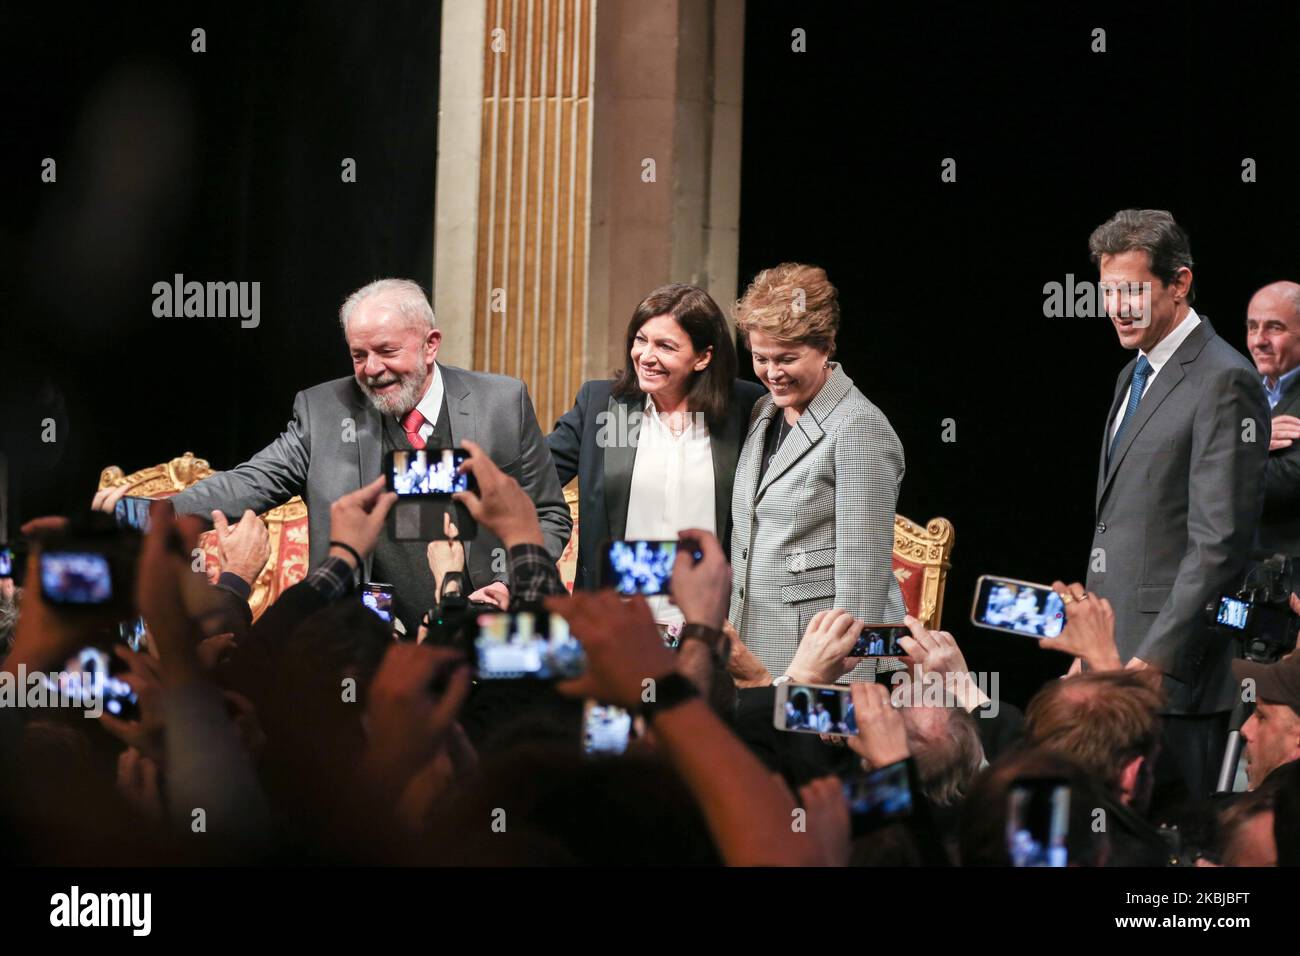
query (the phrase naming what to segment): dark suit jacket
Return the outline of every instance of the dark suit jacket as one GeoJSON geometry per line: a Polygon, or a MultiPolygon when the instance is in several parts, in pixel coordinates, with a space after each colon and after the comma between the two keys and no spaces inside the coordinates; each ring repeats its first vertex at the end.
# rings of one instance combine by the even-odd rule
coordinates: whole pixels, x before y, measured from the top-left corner
{"type": "MultiPolygon", "coordinates": [[[[605,541],[624,537],[636,449],[636,437],[645,396],[612,397],[613,380],[591,380],[582,385],[573,408],[561,418],[547,440],[562,488],[577,474],[579,478],[579,556],[574,588],[599,588],[602,563],[599,550],[605,541]],[[621,435],[621,424],[631,425],[621,435]]],[[[767,391],[759,384],[736,380],[732,404],[724,426],[711,431],[710,439],[715,481],[716,530],[724,549],[729,551],[731,532],[731,502],[738,455],[745,436],[752,407],[767,391]]]]}
{"type": "Polygon", "coordinates": [[[1106,450],[1137,356],[1119,374],[1105,430],[1096,491],[1096,523],[1087,579],[1088,590],[1111,601],[1116,616],[1116,642],[1123,661],[1136,656],[1164,672],[1169,714],[1202,714],[1230,710],[1235,696],[1229,665],[1236,649],[1234,640],[1208,628],[1203,619],[1206,602],[1239,588],[1251,554],[1263,497],[1263,477],[1271,424],[1263,387],[1253,365],[1216,334],[1204,316],[1149,386],[1107,467],[1106,450]]]}
{"type": "MultiPolygon", "coordinates": [[[[1258,550],[1300,557],[1300,442],[1293,442],[1290,446],[1269,454],[1265,472],[1265,498],[1259,529],[1258,550]]],[[[1288,384],[1278,404],[1271,412],[1272,417],[1283,415],[1300,416],[1300,374],[1288,384]]]]}
{"type": "MultiPolygon", "coordinates": [[[[178,513],[209,513],[216,508],[235,518],[248,508],[259,514],[300,494],[308,506],[311,567],[318,565],[328,552],[331,502],[379,477],[382,465],[382,416],[365,397],[353,377],[345,377],[297,393],[293,418],[280,437],[245,463],[205,479],[170,499],[178,513]]],[[[548,551],[558,560],[567,543],[573,523],[524,383],[517,379],[440,365],[453,445],[459,446],[467,439],[477,442],[499,467],[516,479],[534,502],[548,551]]],[[[464,544],[471,580],[482,586],[491,581],[506,581],[505,560],[492,560],[502,543],[483,527],[475,539],[464,544]]]]}

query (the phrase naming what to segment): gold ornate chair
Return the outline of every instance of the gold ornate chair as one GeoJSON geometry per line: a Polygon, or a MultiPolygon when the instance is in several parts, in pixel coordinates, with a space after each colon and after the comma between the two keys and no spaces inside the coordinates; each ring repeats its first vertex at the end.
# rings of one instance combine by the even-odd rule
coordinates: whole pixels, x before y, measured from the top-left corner
{"type": "Polygon", "coordinates": [[[941,517],[932,518],[925,527],[918,526],[902,515],[896,515],[893,554],[894,574],[899,583],[906,608],[910,614],[920,620],[930,629],[940,629],[944,592],[954,540],[954,528],[949,520],[941,517]]]}
{"type": "MultiPolygon", "coordinates": [[[[285,590],[303,579],[308,571],[309,550],[307,507],[300,497],[295,498],[261,515],[270,535],[270,558],[253,585],[250,606],[255,620],[285,590]]],[[[207,461],[187,452],[179,458],[125,475],[118,466],[109,466],[100,473],[99,489],[127,485],[129,495],[158,499],[166,498],[215,473],[207,461]]],[[[205,555],[205,571],[211,581],[219,576],[218,555],[214,532],[207,532],[199,539],[205,555]]],[[[239,515],[227,515],[234,521],[239,515]]]]}
{"type": "Polygon", "coordinates": [[[573,526],[569,541],[557,564],[563,582],[570,593],[574,590],[578,552],[579,510],[579,495],[576,477],[564,489],[565,500],[570,509],[573,526]]]}

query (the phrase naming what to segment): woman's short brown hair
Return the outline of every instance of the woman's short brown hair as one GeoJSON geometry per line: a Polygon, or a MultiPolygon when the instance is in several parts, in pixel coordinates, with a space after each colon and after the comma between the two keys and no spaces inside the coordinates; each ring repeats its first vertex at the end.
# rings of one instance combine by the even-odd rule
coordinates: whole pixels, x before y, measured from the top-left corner
{"type": "Polygon", "coordinates": [[[783,263],[759,272],[735,307],[736,324],[748,341],[749,333],[757,331],[781,341],[805,344],[833,355],[840,317],[837,289],[830,283],[824,268],[796,263],[783,263]]]}

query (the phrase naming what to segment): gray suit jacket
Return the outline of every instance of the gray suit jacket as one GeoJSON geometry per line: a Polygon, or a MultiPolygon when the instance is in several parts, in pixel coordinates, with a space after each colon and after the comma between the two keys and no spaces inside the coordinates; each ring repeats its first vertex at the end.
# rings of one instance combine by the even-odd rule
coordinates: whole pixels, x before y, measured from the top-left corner
{"type": "MultiPolygon", "coordinates": [[[[833,608],[843,609],[869,624],[900,623],[906,610],[892,566],[896,502],[904,470],[903,446],[883,413],[859,392],[837,362],[830,377],[787,436],[760,484],[758,478],[767,427],[778,411],[770,394],[758,401],[739,460],[733,490],[731,556],[734,574],[729,619],[744,641],[774,677],[785,672],[814,613],[833,608]]],[[[874,674],[874,661],[860,665],[845,679],[866,680],[874,674]]]]}
{"type": "Polygon", "coordinates": [[[1207,602],[1237,590],[1246,571],[1260,513],[1270,430],[1268,406],[1259,377],[1250,362],[1220,338],[1203,317],[1148,387],[1107,468],[1106,448],[1137,360],[1136,355],[1119,374],[1105,431],[1096,492],[1096,523],[1086,588],[1111,602],[1116,616],[1116,640],[1123,661],[1135,656],[1164,671],[1168,713],[1186,715],[1230,710],[1235,695],[1229,667],[1236,641],[1208,628],[1203,617],[1207,602]]]}
{"type": "MultiPolygon", "coordinates": [[[[233,517],[250,508],[258,514],[301,494],[308,506],[311,566],[319,565],[328,552],[330,503],[379,477],[382,465],[382,415],[368,402],[353,377],[344,377],[304,390],[295,397],[293,419],[279,437],[247,462],[202,481],[171,499],[178,512],[207,514],[216,508],[233,517]]],[[[470,371],[440,364],[453,444],[459,447],[466,438],[479,444],[499,467],[518,481],[535,503],[548,551],[558,560],[570,536],[572,520],[524,383],[511,377],[470,371]]],[[[494,580],[507,581],[506,562],[492,558],[501,541],[481,527],[476,539],[466,543],[466,563],[471,579],[479,586],[494,580]]]]}

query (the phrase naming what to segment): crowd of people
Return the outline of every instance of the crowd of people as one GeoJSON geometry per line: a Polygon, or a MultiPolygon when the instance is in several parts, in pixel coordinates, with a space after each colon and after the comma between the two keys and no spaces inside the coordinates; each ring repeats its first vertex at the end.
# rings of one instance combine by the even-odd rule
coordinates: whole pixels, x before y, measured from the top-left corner
{"type": "MultiPolygon", "coordinates": [[[[409,280],[378,280],[347,297],[339,316],[354,374],[299,392],[287,431],[248,461],[152,505],[148,522],[112,522],[127,486],[100,490],[88,514],[28,520],[25,586],[0,574],[0,853],[13,862],[100,864],[199,862],[848,865],[1296,865],[1300,849],[1300,659],[1289,645],[1250,660],[1204,620],[1205,601],[1240,587],[1253,547],[1300,553],[1300,385],[1300,287],[1278,282],[1252,298],[1247,325],[1253,367],[1194,313],[1188,239],[1167,212],[1126,209],[1094,231],[1090,244],[1120,343],[1139,353],[1117,378],[1098,475],[1095,545],[1086,583],[1054,583],[1045,604],[1003,588],[991,603],[1006,627],[1040,629],[1043,646],[1075,658],[1066,676],[1041,688],[1023,710],[989,697],[952,635],[908,615],[892,567],[893,520],[905,463],[899,436],[834,359],[840,317],[837,291],[820,268],[788,262],[759,273],[735,308],[736,325],[751,350],[757,383],[739,380],[735,341],[718,305],[702,289],[680,283],[653,290],[633,312],[619,376],[582,385],[573,408],[543,437],[523,382],[439,363],[441,336],[425,293],[409,280]],[[254,619],[249,598],[271,555],[268,531],[257,515],[299,493],[308,503],[310,571],[254,619]],[[116,697],[90,721],[86,703],[28,693],[90,658],[99,674],[110,650],[116,697]],[[1236,701],[1250,704],[1243,728],[1246,790],[1211,793],[1236,701]],[[453,506],[440,505],[441,535],[412,533],[400,509],[447,484],[459,456],[453,506]],[[572,594],[556,566],[574,527],[561,488],[576,479],[582,520],[572,594]],[[211,526],[220,567],[204,566],[199,538],[211,526]],[[908,634],[886,647],[882,628],[902,622],[908,634]],[[385,617],[361,598],[382,595],[385,617]]],[[[1295,595],[1278,636],[1295,638],[1295,595]]]]}
{"type": "MultiPolygon", "coordinates": [[[[254,621],[230,576],[250,582],[267,558],[268,542],[251,521],[228,526],[221,541],[222,573],[215,585],[192,570],[190,556],[204,523],[157,502],[134,569],[134,605],[150,624],[144,649],[114,648],[139,705],[138,719],[84,719],[79,711],[0,709],[4,851],[11,861],[51,863],[292,862],[497,863],[703,863],[829,865],[1008,865],[1008,794],[1029,780],[1053,780],[1069,789],[1062,851],[1071,865],[1261,865],[1297,862],[1300,712],[1294,658],[1261,669],[1262,700],[1246,729],[1250,791],[1187,802],[1152,802],[1162,698],[1149,673],[1115,666],[1114,616],[1104,600],[1074,600],[1055,648],[1090,663],[1087,672],[1048,684],[1024,712],[981,696],[953,637],[907,617],[906,669],[891,681],[850,685],[857,730],[849,737],[784,732],[773,723],[775,681],[829,686],[842,676],[862,625],[845,612],[821,613],[809,624],[788,670],[774,678],[735,638],[720,656],[697,640],[667,648],[645,600],[602,591],[568,594],[544,548],[536,512],[520,485],[471,444],[468,464],[479,489],[459,499],[508,549],[512,608],[540,608],[565,618],[586,659],[581,676],[557,682],[476,682],[473,655],[456,635],[430,621],[416,640],[402,640],[358,599],[358,567],[373,551],[395,498],[380,481],[338,499],[330,509],[331,556],[254,621]],[[633,736],[621,756],[584,756],[582,702],[588,698],[636,714],[633,736]],[[864,773],[902,766],[914,784],[905,801],[895,780],[886,801],[901,808],[860,829],[848,798],[864,773]],[[958,698],[938,706],[894,706],[895,689],[929,674],[954,675],[958,698]],[[1110,821],[1101,831],[1092,824],[1099,809],[1110,821]]],[[[34,543],[17,621],[7,618],[5,674],[57,671],[83,648],[104,641],[105,615],[57,608],[43,600],[38,554],[72,532],[64,519],[40,519],[26,528],[34,543]]],[[[723,629],[732,573],[717,537],[694,528],[702,559],[682,551],[672,571],[672,599],[689,624],[723,629]]],[[[451,543],[430,551],[430,574],[451,574],[463,556],[451,543]]]]}

